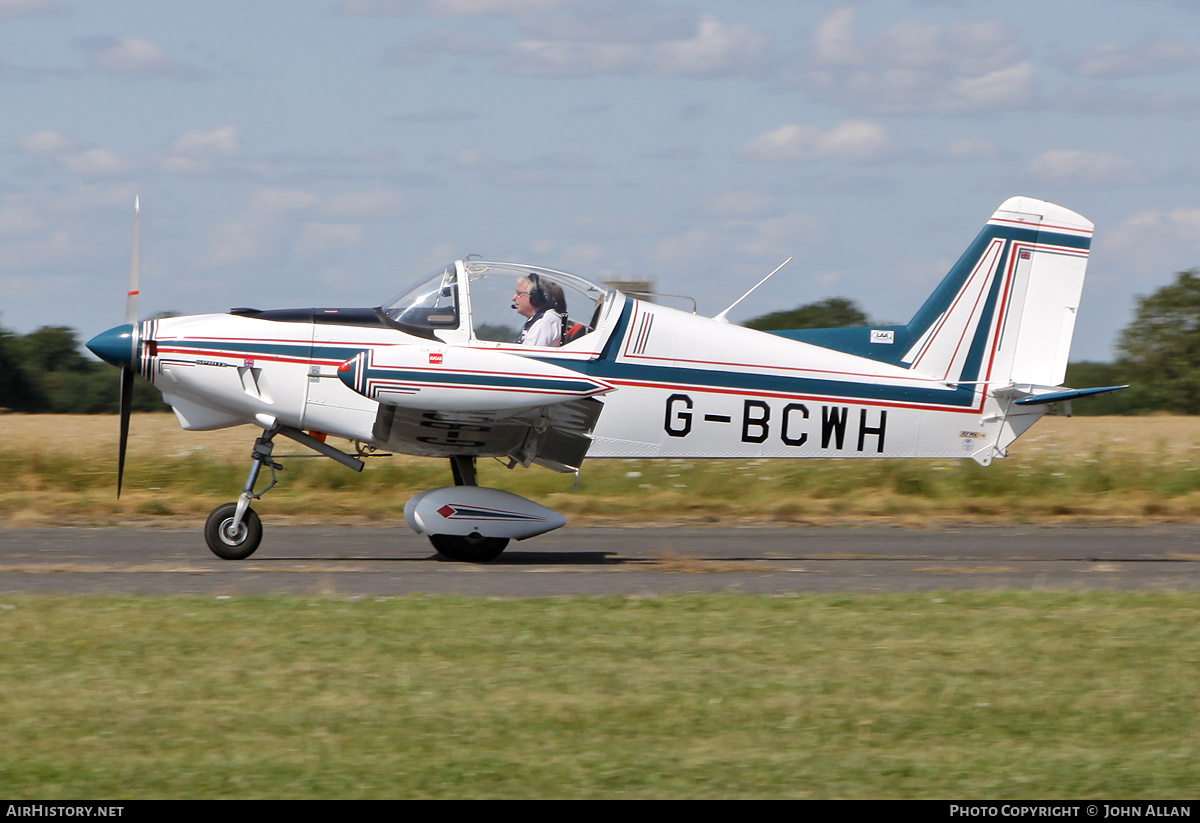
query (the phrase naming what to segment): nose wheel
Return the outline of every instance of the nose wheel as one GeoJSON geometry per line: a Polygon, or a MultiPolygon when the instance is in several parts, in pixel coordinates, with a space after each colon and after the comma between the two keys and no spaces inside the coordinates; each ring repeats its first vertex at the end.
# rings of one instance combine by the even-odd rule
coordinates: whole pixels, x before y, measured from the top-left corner
{"type": "Polygon", "coordinates": [[[204,532],[207,544],[211,551],[219,557],[228,560],[241,560],[250,556],[257,550],[262,538],[262,524],[258,515],[252,508],[246,508],[239,522],[236,517],[238,503],[227,503],[216,508],[208,517],[204,532]]]}

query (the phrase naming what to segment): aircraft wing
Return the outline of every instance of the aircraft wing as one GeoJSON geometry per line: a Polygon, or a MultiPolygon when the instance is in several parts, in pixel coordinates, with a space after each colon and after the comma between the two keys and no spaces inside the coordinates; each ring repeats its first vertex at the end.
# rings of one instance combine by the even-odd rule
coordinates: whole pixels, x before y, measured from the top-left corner
{"type": "Polygon", "coordinates": [[[421,410],[380,403],[372,436],[392,450],[403,453],[436,457],[467,456],[508,458],[526,466],[535,463],[557,471],[572,472],[579,468],[592,442],[591,432],[603,408],[602,402],[594,398],[581,398],[538,408],[503,412],[450,412],[431,409],[421,410]]]}
{"type": "Polygon", "coordinates": [[[373,431],[374,438],[397,452],[427,456],[492,456],[510,459],[527,466],[532,462],[562,472],[577,471],[591,444],[591,434],[604,404],[596,397],[615,388],[602,380],[528,357],[490,350],[438,345],[422,346],[406,345],[367,349],[341,365],[338,375],[349,388],[380,403],[373,431]]]}

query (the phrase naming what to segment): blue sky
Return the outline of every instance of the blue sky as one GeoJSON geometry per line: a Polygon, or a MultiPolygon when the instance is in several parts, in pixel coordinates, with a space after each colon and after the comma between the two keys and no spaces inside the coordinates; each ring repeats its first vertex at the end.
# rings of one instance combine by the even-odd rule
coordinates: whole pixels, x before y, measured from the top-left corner
{"type": "Polygon", "coordinates": [[[969,0],[738,0],[256,0],[185,2],[0,0],[0,326],[24,333],[42,325],[70,325],[88,337],[122,320],[135,194],[142,196],[142,314],[254,307],[376,305],[444,262],[470,253],[558,268],[598,279],[650,279],[663,291],[694,295],[703,314],[716,314],[789,255],[797,259],[732,313],[734,321],[836,295],[853,298],[878,322],[905,322],[1004,198],[1020,194],[1059,202],[1098,224],[1072,359],[1108,360],[1139,295],[1148,294],[1200,260],[1200,0],[1079,0],[984,2],[969,0]]]}

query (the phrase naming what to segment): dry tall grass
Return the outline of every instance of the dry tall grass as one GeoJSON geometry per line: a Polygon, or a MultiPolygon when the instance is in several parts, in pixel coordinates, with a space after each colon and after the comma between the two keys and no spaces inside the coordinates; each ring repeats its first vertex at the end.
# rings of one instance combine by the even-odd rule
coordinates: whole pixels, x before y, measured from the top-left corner
{"type": "MultiPolygon", "coordinates": [[[[524,494],[565,512],[573,523],[807,523],[885,521],[916,525],[953,520],[1057,520],[1116,521],[1200,519],[1200,417],[1046,418],[1012,447],[1010,457],[983,469],[970,461],[790,460],[592,460],[585,464],[578,493],[572,477],[538,469],[509,471],[493,461],[481,461],[481,483],[524,494]]],[[[88,523],[193,521],[240,492],[255,431],[249,427],[213,432],[183,432],[170,415],[136,415],[132,425],[125,490],[120,502],[114,497],[117,420],[104,416],[0,415],[0,525],[30,525],[54,522],[88,523]]],[[[399,522],[405,500],[419,490],[452,482],[444,461],[398,456],[371,461],[361,477],[325,459],[286,460],[279,484],[258,506],[266,516],[315,522],[346,521],[399,522]]],[[[277,455],[308,454],[291,441],[279,441],[277,455]]]]}

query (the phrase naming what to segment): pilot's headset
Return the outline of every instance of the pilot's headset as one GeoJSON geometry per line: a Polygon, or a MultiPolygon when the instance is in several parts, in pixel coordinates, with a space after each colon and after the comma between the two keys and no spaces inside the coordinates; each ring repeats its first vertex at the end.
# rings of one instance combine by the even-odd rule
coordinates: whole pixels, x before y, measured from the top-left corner
{"type": "Polygon", "coordinates": [[[531,273],[527,275],[527,279],[529,286],[528,296],[533,307],[539,310],[544,308],[549,304],[549,299],[539,278],[536,273],[531,273]]]}

